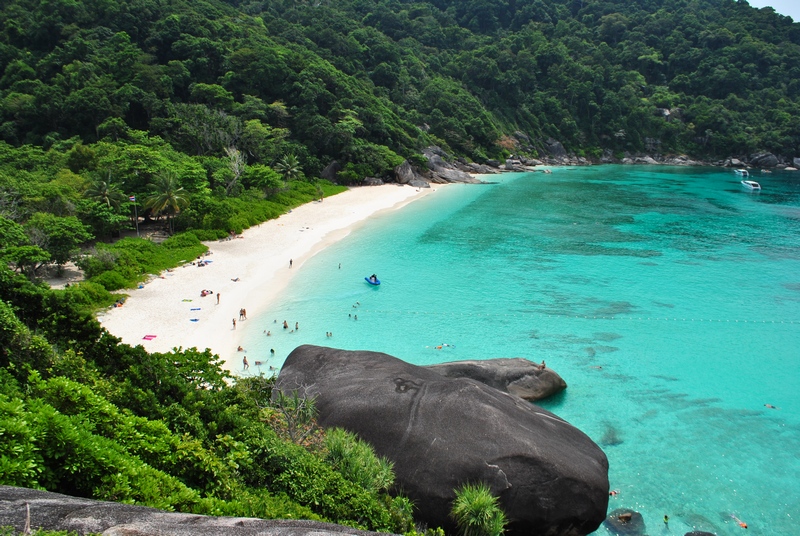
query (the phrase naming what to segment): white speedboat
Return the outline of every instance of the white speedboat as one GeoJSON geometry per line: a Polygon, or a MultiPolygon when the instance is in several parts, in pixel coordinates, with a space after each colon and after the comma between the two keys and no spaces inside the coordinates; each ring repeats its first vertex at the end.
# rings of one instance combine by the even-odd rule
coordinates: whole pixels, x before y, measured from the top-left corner
{"type": "Polygon", "coordinates": [[[761,186],[758,182],[751,180],[742,180],[741,183],[746,189],[751,190],[761,190],[761,186]]]}
{"type": "Polygon", "coordinates": [[[736,169],[734,170],[736,174],[743,177],[747,177],[749,176],[749,172],[745,169],[736,169]]]}

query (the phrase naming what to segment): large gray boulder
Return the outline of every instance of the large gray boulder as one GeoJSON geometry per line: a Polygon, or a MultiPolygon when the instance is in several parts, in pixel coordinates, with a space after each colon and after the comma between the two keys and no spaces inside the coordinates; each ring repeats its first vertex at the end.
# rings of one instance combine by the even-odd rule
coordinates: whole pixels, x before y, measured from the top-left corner
{"type": "Polygon", "coordinates": [[[500,390],[530,401],[540,400],[564,390],[567,386],[566,382],[553,370],[524,358],[499,358],[487,360],[469,360],[443,363],[426,367],[446,377],[453,378],[470,378],[500,390]]]}
{"type": "Polygon", "coordinates": [[[286,358],[275,387],[285,393],[296,391],[302,396],[315,397],[321,427],[341,427],[353,432],[372,445],[377,453],[395,463],[396,487],[413,500],[418,520],[451,531],[455,529],[449,515],[456,489],[467,483],[485,482],[499,501],[510,522],[507,535],[583,535],[593,532],[605,518],[608,501],[608,461],[601,449],[579,430],[557,416],[526,401],[468,378],[447,378],[434,371],[407,363],[387,354],[365,351],[348,351],[303,344],[286,358]]]}
{"type": "Polygon", "coordinates": [[[418,173],[414,169],[409,162],[406,160],[394,169],[394,173],[396,181],[401,184],[410,184],[414,181],[424,181],[424,178],[418,173]]]}
{"type": "Polygon", "coordinates": [[[333,524],[299,520],[264,520],[253,518],[229,517],[217,517],[166,512],[151,508],[111,502],[98,501],[31,489],[6,486],[0,486],[0,526],[13,526],[20,534],[24,531],[28,522],[31,529],[76,532],[80,534],[93,533],[102,533],[106,536],[202,536],[210,534],[228,536],[336,536],[347,535],[366,536],[378,534],[333,524]]]}
{"type": "Polygon", "coordinates": [[[750,160],[750,165],[761,168],[768,168],[777,166],[779,162],[777,158],[774,154],[768,153],[762,153],[760,154],[751,155],[750,160]]]}
{"type": "Polygon", "coordinates": [[[458,169],[456,165],[448,161],[449,155],[439,147],[431,146],[422,151],[423,156],[427,159],[427,165],[431,182],[440,183],[469,183],[473,184],[482,182],[469,173],[458,169]]]}
{"type": "Polygon", "coordinates": [[[324,168],[320,174],[320,177],[329,181],[333,183],[337,183],[338,179],[337,173],[342,170],[342,165],[338,161],[334,160],[324,168]]]}
{"type": "Polygon", "coordinates": [[[544,143],[546,151],[551,155],[556,158],[562,158],[567,156],[567,153],[561,142],[558,141],[552,138],[548,138],[544,143]]]}

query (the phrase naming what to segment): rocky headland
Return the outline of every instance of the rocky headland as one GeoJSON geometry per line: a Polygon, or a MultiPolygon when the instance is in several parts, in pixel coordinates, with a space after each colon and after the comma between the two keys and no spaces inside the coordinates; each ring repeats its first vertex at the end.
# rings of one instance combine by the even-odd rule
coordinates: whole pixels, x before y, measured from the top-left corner
{"type": "Polygon", "coordinates": [[[431,527],[443,526],[448,533],[456,528],[449,514],[456,489],[467,483],[484,482],[489,486],[509,520],[506,533],[512,536],[535,534],[574,536],[592,533],[605,520],[608,501],[608,463],[605,454],[587,435],[557,416],[520,398],[467,377],[448,377],[432,369],[412,365],[388,354],[366,351],[348,351],[303,344],[286,358],[275,387],[286,393],[315,398],[319,423],[323,428],[340,427],[349,430],[372,445],[377,454],[394,462],[397,487],[415,503],[415,518],[431,527]]]}
{"type": "MultiPolygon", "coordinates": [[[[386,182],[410,185],[417,188],[428,188],[432,184],[457,183],[484,183],[475,175],[488,175],[506,172],[543,172],[542,166],[585,166],[605,164],[686,166],[708,166],[753,169],[797,171],[800,167],[800,157],[791,158],[766,152],[733,156],[723,159],[710,160],[693,158],[682,154],[662,154],[655,150],[648,153],[629,153],[615,154],[608,149],[598,158],[579,156],[569,153],[559,141],[550,138],[534,147],[524,134],[516,133],[516,146],[520,151],[520,155],[508,157],[505,161],[489,160],[483,163],[476,163],[452,156],[439,147],[432,146],[421,151],[427,165],[422,169],[406,161],[395,168],[391,176],[382,178],[369,177],[364,180],[363,185],[378,185],[386,182]],[[535,159],[524,154],[540,154],[535,159]]],[[[322,177],[335,182],[337,171],[342,167],[334,161],[322,173],[322,177]]],[[[657,150],[658,145],[654,139],[650,144],[657,150]]]]}

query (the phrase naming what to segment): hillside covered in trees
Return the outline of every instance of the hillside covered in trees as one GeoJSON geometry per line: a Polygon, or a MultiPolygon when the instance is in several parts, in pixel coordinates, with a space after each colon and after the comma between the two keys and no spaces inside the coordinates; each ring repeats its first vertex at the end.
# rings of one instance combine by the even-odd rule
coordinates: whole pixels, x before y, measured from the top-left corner
{"type": "Polygon", "coordinates": [[[684,152],[697,156],[743,154],[763,150],[790,157],[799,155],[800,75],[800,25],[768,8],[757,10],[744,1],[724,0],[494,0],[413,2],[398,0],[271,1],[99,0],[11,0],[0,12],[0,66],[0,135],[8,144],[70,147],[78,137],[84,144],[125,139],[129,128],[162,137],[178,152],[202,159],[223,157],[231,147],[243,152],[245,164],[275,165],[284,154],[296,154],[306,173],[315,175],[334,158],[346,165],[343,181],[381,174],[432,142],[477,161],[524,149],[534,154],[549,136],[562,142],[569,151],[592,157],[610,151],[684,152]],[[510,136],[519,130],[531,141],[515,147],[510,136]]]}
{"type": "Polygon", "coordinates": [[[716,157],[767,151],[789,158],[800,154],[800,23],[735,0],[437,0],[340,0],[5,0],[0,11],[0,483],[197,513],[315,519],[398,533],[413,531],[413,505],[393,491],[391,466],[351,436],[314,430],[313,409],[301,400],[273,400],[271,379],[232,379],[212,354],[191,349],[156,355],[121,344],[98,325],[91,312],[116,300],[111,293],[205,251],[200,241],[222,238],[343,187],[315,179],[334,159],[343,166],[334,179],[341,185],[356,184],[369,176],[384,177],[405,160],[422,166],[421,150],[433,144],[476,163],[516,154],[540,156],[551,137],[581,157],[641,152],[716,157]],[[47,263],[63,266],[87,243],[97,241],[93,252],[78,259],[88,281],[60,291],[34,281],[47,263]],[[132,238],[105,245],[121,232],[163,216],[171,238],[159,245],[132,238]]]}

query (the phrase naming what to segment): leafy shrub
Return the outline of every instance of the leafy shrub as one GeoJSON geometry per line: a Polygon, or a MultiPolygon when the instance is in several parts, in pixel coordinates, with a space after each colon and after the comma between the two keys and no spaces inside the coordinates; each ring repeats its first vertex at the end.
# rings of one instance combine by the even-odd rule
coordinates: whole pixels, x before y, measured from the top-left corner
{"type": "Polygon", "coordinates": [[[191,234],[195,236],[198,240],[203,241],[212,241],[222,239],[229,235],[228,233],[219,229],[191,229],[187,231],[187,234],[191,234]]]}
{"type": "Polygon", "coordinates": [[[484,482],[473,485],[467,484],[456,490],[456,497],[451,510],[451,517],[455,519],[457,525],[463,536],[498,536],[504,532],[504,528],[507,521],[503,512],[498,505],[496,497],[492,496],[490,489],[484,482]]]}
{"type": "Polygon", "coordinates": [[[283,492],[296,502],[309,506],[317,515],[334,522],[368,530],[393,532],[397,533],[414,522],[409,511],[403,511],[399,504],[394,505],[388,496],[371,492],[349,481],[321,459],[299,446],[281,440],[269,429],[252,428],[249,437],[245,440],[253,457],[259,460],[259,464],[250,471],[248,483],[250,487],[267,486],[274,493],[283,492]]]}
{"type": "Polygon", "coordinates": [[[43,461],[36,448],[34,433],[26,419],[26,413],[23,402],[17,398],[10,398],[0,393],[0,484],[5,485],[25,487],[37,487],[38,477],[42,470],[43,461]]]}
{"type": "Polygon", "coordinates": [[[355,434],[340,428],[326,429],[325,438],[325,444],[327,451],[325,458],[329,463],[347,478],[365,488],[376,492],[388,490],[394,482],[393,464],[385,458],[377,456],[369,444],[360,440],[355,434]]]}
{"type": "Polygon", "coordinates": [[[136,282],[127,280],[122,274],[116,271],[106,271],[92,278],[90,282],[101,286],[108,291],[114,291],[133,286],[136,282]]]}

